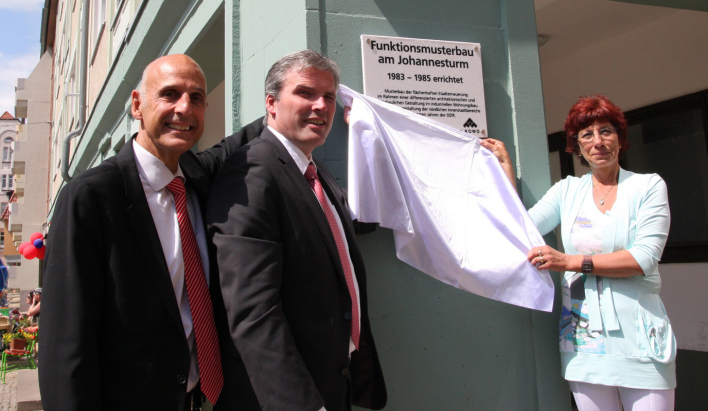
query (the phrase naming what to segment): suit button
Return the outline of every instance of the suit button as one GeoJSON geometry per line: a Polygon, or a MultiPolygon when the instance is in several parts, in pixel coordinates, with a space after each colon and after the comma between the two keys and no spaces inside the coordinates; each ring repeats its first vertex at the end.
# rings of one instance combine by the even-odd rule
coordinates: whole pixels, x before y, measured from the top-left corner
{"type": "Polygon", "coordinates": [[[180,384],[185,384],[187,381],[187,379],[185,375],[183,374],[178,374],[177,377],[177,383],[180,384]]]}
{"type": "Polygon", "coordinates": [[[349,369],[347,368],[343,368],[341,371],[341,375],[344,376],[345,376],[349,373],[349,369]]]}
{"type": "Polygon", "coordinates": [[[344,317],[346,320],[350,320],[352,319],[352,315],[350,311],[349,313],[348,311],[344,313],[344,317]]]}

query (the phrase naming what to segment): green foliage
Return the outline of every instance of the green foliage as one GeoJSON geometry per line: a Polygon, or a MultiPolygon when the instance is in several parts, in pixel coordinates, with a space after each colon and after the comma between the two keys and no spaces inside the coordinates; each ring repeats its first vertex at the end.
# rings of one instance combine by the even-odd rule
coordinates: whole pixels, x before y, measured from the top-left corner
{"type": "Polygon", "coordinates": [[[30,339],[34,338],[32,334],[25,333],[25,332],[21,330],[17,332],[7,333],[3,334],[2,338],[3,342],[7,345],[9,345],[12,340],[17,339],[30,339]]]}
{"type": "Polygon", "coordinates": [[[19,311],[10,316],[10,318],[12,323],[11,332],[7,332],[2,335],[2,341],[7,347],[13,339],[34,339],[36,334],[34,333],[28,333],[24,331],[24,327],[29,327],[31,324],[31,318],[25,315],[19,315],[19,311]]]}

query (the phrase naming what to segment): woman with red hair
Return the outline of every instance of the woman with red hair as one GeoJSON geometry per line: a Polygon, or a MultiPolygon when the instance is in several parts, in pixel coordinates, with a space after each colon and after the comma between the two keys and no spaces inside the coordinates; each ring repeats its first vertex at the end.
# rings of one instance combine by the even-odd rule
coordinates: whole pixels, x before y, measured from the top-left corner
{"type": "MultiPolygon", "coordinates": [[[[591,172],[581,177],[570,176],[555,184],[528,213],[539,230],[544,236],[560,224],[564,253],[547,246],[532,248],[528,254],[529,261],[538,267],[564,273],[561,283],[563,304],[559,328],[562,374],[568,380],[579,410],[674,410],[676,341],[659,294],[661,283],[657,266],[669,233],[670,217],[666,184],[657,174],[635,174],[620,167],[619,162],[628,148],[626,120],[621,110],[603,95],[581,97],[571,109],[565,123],[568,152],[578,154],[582,163],[590,167],[591,172]]],[[[494,152],[514,185],[515,179],[509,156],[502,142],[488,138],[481,144],[494,152]]]]}

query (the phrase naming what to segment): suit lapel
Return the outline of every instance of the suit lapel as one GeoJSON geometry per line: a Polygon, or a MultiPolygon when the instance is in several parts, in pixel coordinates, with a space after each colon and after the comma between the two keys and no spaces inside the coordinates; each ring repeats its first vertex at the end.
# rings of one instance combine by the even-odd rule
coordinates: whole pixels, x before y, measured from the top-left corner
{"type": "Polygon", "coordinates": [[[126,210],[126,215],[134,235],[134,240],[140,252],[147,273],[152,279],[158,294],[168,309],[169,314],[178,326],[183,329],[182,323],[176,299],[160,242],[145,195],[135,161],[132,138],[119,153],[117,157],[118,165],[124,180],[125,194],[130,204],[126,210]]]}
{"type": "Polygon", "coordinates": [[[313,217],[319,230],[323,237],[329,253],[337,268],[338,275],[346,287],[346,281],[340,259],[335,240],[328,222],[320,204],[311,187],[285,147],[282,144],[267,128],[261,135],[261,139],[270,144],[279,160],[283,165],[284,172],[290,179],[292,183],[291,187],[296,191],[298,196],[306,205],[313,217]]]}

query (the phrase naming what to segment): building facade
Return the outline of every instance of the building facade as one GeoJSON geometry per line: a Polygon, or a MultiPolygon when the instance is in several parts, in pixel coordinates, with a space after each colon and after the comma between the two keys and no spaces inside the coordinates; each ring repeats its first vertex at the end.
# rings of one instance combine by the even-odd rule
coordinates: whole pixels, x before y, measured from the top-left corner
{"type": "MultiPolygon", "coordinates": [[[[18,127],[17,139],[14,144],[14,159],[11,170],[15,181],[14,195],[7,221],[12,237],[13,244],[16,248],[23,242],[29,241],[32,234],[38,232],[46,235],[47,230],[48,194],[49,147],[51,127],[51,112],[52,104],[51,83],[52,57],[51,53],[45,52],[29,77],[17,80],[15,115],[23,120],[23,124],[18,127]]],[[[22,296],[41,284],[41,260],[35,258],[30,260],[22,257],[19,265],[15,267],[15,275],[9,282],[11,288],[19,288],[22,296]]]]}
{"type": "Polygon", "coordinates": [[[10,278],[15,278],[15,265],[20,263],[19,254],[14,246],[8,224],[8,220],[10,209],[10,204],[17,199],[13,197],[15,185],[12,170],[12,164],[14,157],[14,144],[17,138],[18,127],[22,125],[21,121],[14,117],[9,112],[5,112],[0,118],[0,147],[2,147],[2,165],[0,169],[0,218],[2,221],[2,231],[0,234],[0,251],[3,264],[9,267],[9,274],[10,278]]]}

